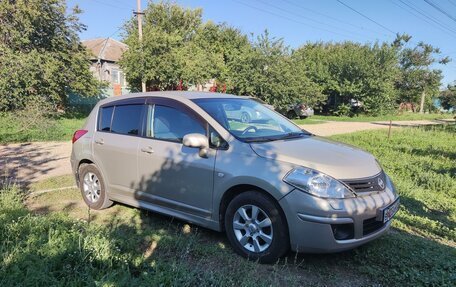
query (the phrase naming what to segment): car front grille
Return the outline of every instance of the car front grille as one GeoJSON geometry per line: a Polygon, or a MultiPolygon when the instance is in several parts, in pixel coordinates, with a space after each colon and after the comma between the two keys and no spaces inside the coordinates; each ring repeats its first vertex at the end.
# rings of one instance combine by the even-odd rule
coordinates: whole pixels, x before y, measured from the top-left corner
{"type": "Polygon", "coordinates": [[[384,223],[381,221],[377,221],[375,216],[374,218],[367,219],[363,221],[363,236],[365,236],[374,232],[380,229],[384,226],[384,223]]]}
{"type": "Polygon", "coordinates": [[[354,191],[357,193],[368,192],[381,191],[385,189],[386,185],[386,177],[384,172],[383,171],[378,174],[372,177],[360,179],[350,180],[343,180],[343,182],[347,185],[354,191]]]}

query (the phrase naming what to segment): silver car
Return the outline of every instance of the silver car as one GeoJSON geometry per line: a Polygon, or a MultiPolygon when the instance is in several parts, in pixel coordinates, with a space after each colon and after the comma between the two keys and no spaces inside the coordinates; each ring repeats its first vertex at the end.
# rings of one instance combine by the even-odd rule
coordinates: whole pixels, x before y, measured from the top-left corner
{"type": "Polygon", "coordinates": [[[299,252],[334,252],[350,249],[375,239],[387,231],[399,206],[399,199],[392,182],[372,155],[356,148],[309,134],[276,112],[249,98],[225,94],[193,92],[153,92],[133,94],[102,100],[95,106],[83,128],[74,133],[71,165],[84,200],[91,209],[104,209],[118,202],[172,216],[211,229],[225,232],[235,251],[244,257],[266,263],[274,262],[290,249],[299,252]],[[246,123],[226,117],[228,113],[238,109],[249,109],[259,113],[263,121],[246,123]]]}
{"type": "Polygon", "coordinates": [[[301,119],[305,119],[309,117],[314,115],[314,111],[313,108],[306,105],[302,103],[297,103],[299,104],[291,105],[289,106],[286,112],[286,116],[290,119],[294,119],[297,117],[301,119]]]}

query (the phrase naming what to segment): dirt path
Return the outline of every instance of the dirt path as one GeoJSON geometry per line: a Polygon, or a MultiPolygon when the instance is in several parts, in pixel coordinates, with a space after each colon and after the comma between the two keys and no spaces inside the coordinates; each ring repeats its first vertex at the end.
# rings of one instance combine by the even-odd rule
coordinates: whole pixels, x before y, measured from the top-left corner
{"type": "Polygon", "coordinates": [[[35,142],[28,143],[0,145],[0,181],[8,180],[22,185],[61,175],[71,174],[70,158],[71,150],[71,142],[35,142]]]}
{"type": "MultiPolygon", "coordinates": [[[[6,179],[10,181],[26,185],[31,182],[35,182],[49,178],[62,175],[71,174],[70,160],[71,146],[71,142],[35,142],[28,143],[0,145],[0,182],[6,179]]],[[[389,122],[327,122],[322,124],[304,125],[300,126],[308,131],[320,136],[327,136],[366,130],[379,129],[385,129],[389,127],[389,122]]],[[[432,121],[398,121],[393,123],[393,128],[406,126],[429,125],[440,124],[440,122],[432,121]]]]}

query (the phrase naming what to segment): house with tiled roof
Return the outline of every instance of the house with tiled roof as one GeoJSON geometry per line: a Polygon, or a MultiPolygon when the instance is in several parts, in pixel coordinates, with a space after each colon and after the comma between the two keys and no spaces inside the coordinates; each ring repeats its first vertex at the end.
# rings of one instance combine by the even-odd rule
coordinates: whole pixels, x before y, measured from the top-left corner
{"type": "Polygon", "coordinates": [[[105,92],[107,96],[116,96],[128,93],[128,85],[126,81],[124,73],[118,64],[118,62],[126,50],[128,50],[128,46],[121,42],[111,38],[96,38],[82,41],[82,44],[87,48],[91,55],[90,60],[92,64],[90,69],[97,80],[108,82],[108,87],[105,92]]]}

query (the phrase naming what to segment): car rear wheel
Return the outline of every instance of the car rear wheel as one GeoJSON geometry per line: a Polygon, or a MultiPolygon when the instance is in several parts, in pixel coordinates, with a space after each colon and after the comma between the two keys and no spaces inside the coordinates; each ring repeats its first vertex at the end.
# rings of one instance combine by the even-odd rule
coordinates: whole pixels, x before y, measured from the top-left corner
{"type": "Polygon", "coordinates": [[[293,110],[289,110],[291,111],[288,111],[286,115],[287,117],[287,118],[291,119],[295,119],[297,115],[296,114],[293,110]]]}
{"type": "Polygon", "coordinates": [[[252,260],[258,260],[262,263],[274,263],[289,249],[289,240],[287,224],[278,207],[274,202],[260,192],[254,191],[248,191],[237,196],[229,203],[225,215],[225,226],[228,239],[236,252],[241,255],[252,260]]]}
{"type": "Polygon", "coordinates": [[[107,196],[105,184],[101,174],[94,164],[82,164],[79,170],[79,185],[82,197],[85,203],[92,209],[99,210],[104,209],[112,205],[113,203],[107,196]]]}

